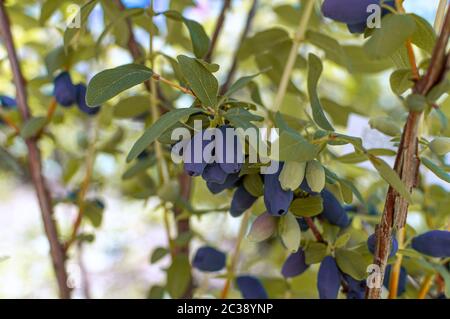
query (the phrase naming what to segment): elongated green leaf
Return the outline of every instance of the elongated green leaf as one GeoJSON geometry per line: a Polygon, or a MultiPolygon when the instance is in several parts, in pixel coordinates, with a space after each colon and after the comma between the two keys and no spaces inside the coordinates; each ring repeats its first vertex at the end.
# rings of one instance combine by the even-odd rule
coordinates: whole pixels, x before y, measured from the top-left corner
{"type": "Polygon", "coordinates": [[[327,245],[323,243],[314,242],[310,242],[306,248],[305,251],[305,260],[306,264],[310,265],[313,264],[320,263],[327,254],[327,245]]]}
{"type": "Polygon", "coordinates": [[[197,113],[204,112],[199,108],[187,108],[183,109],[177,109],[169,112],[160,117],[152,126],[148,128],[145,132],[136,142],[133,146],[127,158],[128,162],[132,161],[165,131],[169,127],[173,125],[183,118],[191,115],[197,113]]]}
{"type": "Polygon", "coordinates": [[[21,130],[21,136],[25,139],[30,138],[34,136],[46,125],[47,119],[46,117],[34,117],[32,118],[31,118],[26,122],[21,130]]]}
{"type": "Polygon", "coordinates": [[[304,198],[298,198],[293,201],[289,209],[295,216],[302,217],[310,217],[315,216],[319,214],[323,211],[323,201],[321,196],[312,196],[304,198]]]}
{"type": "Polygon", "coordinates": [[[364,49],[369,56],[375,59],[385,58],[390,56],[400,48],[404,46],[405,41],[416,31],[416,24],[414,19],[411,15],[397,14],[388,14],[381,20],[381,28],[375,30],[373,34],[365,44],[364,49]]]}
{"type": "Polygon", "coordinates": [[[62,3],[61,1],[50,0],[46,0],[42,5],[39,20],[40,25],[44,25],[47,20],[52,16],[62,3]]]}
{"type": "Polygon", "coordinates": [[[95,75],[89,83],[87,88],[86,99],[88,105],[93,107],[100,105],[122,92],[151,78],[153,74],[152,70],[140,64],[127,64],[111,69],[105,70],[95,75]]]}
{"type": "Polygon", "coordinates": [[[405,199],[409,202],[411,202],[411,195],[403,182],[395,171],[383,160],[372,155],[369,155],[369,159],[374,167],[379,172],[381,177],[401,195],[405,199]]]}
{"type": "Polygon", "coordinates": [[[132,118],[141,115],[146,112],[150,110],[149,102],[150,100],[148,95],[135,95],[137,96],[132,96],[125,98],[121,100],[115,105],[114,110],[114,116],[117,118],[132,118]]]}
{"type": "Polygon", "coordinates": [[[254,125],[250,122],[256,121],[260,121],[264,120],[264,118],[260,116],[253,114],[244,108],[236,107],[227,111],[224,115],[224,116],[235,128],[239,128],[246,129],[250,127],[254,127],[254,125]]]}
{"type": "Polygon", "coordinates": [[[431,54],[435,45],[436,39],[436,34],[433,28],[428,21],[421,17],[415,14],[409,14],[415,19],[416,29],[411,38],[412,41],[415,45],[431,54]]]}
{"type": "Polygon", "coordinates": [[[253,75],[247,76],[242,77],[237,80],[228,90],[224,95],[228,97],[240,90],[246,86],[256,77],[262,73],[260,72],[258,73],[253,75]]]}
{"type": "Polygon", "coordinates": [[[184,76],[188,82],[191,89],[204,106],[215,107],[217,103],[218,86],[218,82],[214,75],[209,71],[200,63],[195,59],[183,55],[179,55],[177,58],[180,65],[181,70],[184,76]]]}
{"type": "Polygon", "coordinates": [[[324,114],[323,110],[317,91],[317,85],[323,70],[323,66],[321,61],[315,54],[310,54],[308,62],[309,62],[308,75],[308,92],[310,100],[312,111],[313,118],[317,125],[326,130],[334,131],[334,129],[324,114]]]}
{"type": "Polygon", "coordinates": [[[421,160],[423,164],[439,178],[444,181],[448,183],[450,183],[450,174],[449,174],[443,169],[427,158],[425,157],[421,157],[421,160]]]}
{"type": "Polygon", "coordinates": [[[410,69],[401,69],[393,72],[390,77],[390,83],[392,91],[396,94],[399,95],[403,94],[406,90],[410,89],[415,84],[412,80],[412,73],[410,69]]]}
{"type": "Polygon", "coordinates": [[[178,255],[174,257],[173,262],[167,270],[167,283],[166,288],[169,293],[171,297],[176,299],[182,297],[187,289],[190,282],[191,278],[190,266],[188,257],[185,255],[178,255]]]}
{"type": "Polygon", "coordinates": [[[9,153],[7,150],[0,146],[0,167],[10,170],[11,170],[20,175],[23,175],[23,170],[20,165],[18,161],[11,155],[9,153]]]}
{"type": "MultiPolygon", "coordinates": [[[[98,0],[91,0],[82,6],[80,10],[79,17],[80,26],[75,26],[67,27],[64,34],[64,48],[67,52],[70,46],[75,44],[78,40],[81,34],[85,29],[88,17],[98,2],[98,0]]],[[[74,25],[77,19],[77,17],[72,22],[74,25]]]]}
{"type": "Polygon", "coordinates": [[[150,261],[152,264],[156,263],[163,258],[169,253],[169,250],[167,248],[161,247],[157,247],[153,252],[151,256],[150,261]]]}

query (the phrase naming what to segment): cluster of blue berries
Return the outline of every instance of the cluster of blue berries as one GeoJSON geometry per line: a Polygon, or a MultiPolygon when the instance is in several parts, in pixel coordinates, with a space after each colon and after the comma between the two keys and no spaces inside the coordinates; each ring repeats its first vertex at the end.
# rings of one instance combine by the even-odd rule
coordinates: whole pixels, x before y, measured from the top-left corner
{"type": "Polygon", "coordinates": [[[65,107],[69,107],[76,103],[80,111],[86,114],[91,116],[95,115],[99,112],[101,108],[100,106],[94,107],[89,107],[86,102],[86,91],[87,89],[85,84],[79,83],[76,85],[73,84],[70,74],[65,71],[59,74],[54,80],[54,96],[56,100],[61,106],[65,107]]]}

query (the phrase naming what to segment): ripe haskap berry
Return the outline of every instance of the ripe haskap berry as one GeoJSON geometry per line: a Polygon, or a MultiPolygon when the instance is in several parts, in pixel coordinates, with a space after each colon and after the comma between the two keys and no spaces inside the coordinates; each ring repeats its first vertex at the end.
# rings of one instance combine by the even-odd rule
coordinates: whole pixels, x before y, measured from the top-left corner
{"type": "Polygon", "coordinates": [[[222,139],[216,138],[215,143],[216,157],[221,168],[228,174],[238,173],[241,169],[243,164],[243,157],[242,146],[239,139],[236,135],[227,136],[227,128],[230,133],[234,133],[230,126],[224,125],[219,127],[219,129],[222,134],[222,139]]]}
{"type": "MultiPolygon", "coordinates": [[[[376,238],[375,233],[368,237],[367,244],[369,251],[373,254],[375,254],[376,242],[376,238]]],[[[393,238],[391,248],[390,255],[389,253],[389,258],[394,257],[398,250],[398,242],[396,238],[393,238]]]]}
{"type": "Polygon", "coordinates": [[[348,291],[347,292],[347,299],[364,299],[365,295],[366,285],[366,280],[363,280],[359,281],[346,274],[343,274],[343,278],[347,284],[348,291]]]}
{"type": "Polygon", "coordinates": [[[318,274],[318,278],[317,283],[319,294],[320,299],[336,299],[338,295],[340,287],[341,274],[333,257],[329,256],[326,256],[321,263],[318,274]]]}
{"type": "Polygon", "coordinates": [[[304,251],[300,248],[297,252],[293,253],[287,258],[282,267],[281,273],[285,278],[289,278],[297,276],[301,274],[307,270],[309,266],[306,264],[304,251]]]}
{"type": "Polygon", "coordinates": [[[236,190],[233,196],[231,204],[230,211],[231,216],[236,217],[240,216],[241,215],[248,209],[252,206],[257,199],[257,198],[252,195],[247,191],[243,185],[240,185],[236,190]]]}
{"type": "Polygon", "coordinates": [[[229,175],[228,175],[224,183],[220,184],[212,182],[207,182],[207,187],[210,191],[211,193],[216,194],[217,194],[227,189],[234,187],[239,180],[239,174],[231,174],[229,175]]]}
{"type": "Polygon", "coordinates": [[[277,172],[273,174],[264,174],[264,202],[267,209],[268,213],[274,216],[280,216],[286,214],[293,199],[293,191],[288,190],[288,191],[283,190],[279,181],[279,176],[281,172],[283,164],[281,162],[277,172]]]}
{"type": "Polygon", "coordinates": [[[268,299],[268,296],[261,282],[255,277],[247,275],[243,275],[245,276],[240,276],[236,278],[236,284],[244,299],[268,299]]]}
{"type": "Polygon", "coordinates": [[[421,253],[429,256],[443,258],[450,257],[450,231],[434,230],[417,236],[412,239],[412,248],[421,253]]]}
{"type": "Polygon", "coordinates": [[[212,141],[205,139],[205,130],[195,134],[192,139],[188,142],[183,150],[184,169],[188,175],[193,176],[200,176],[203,172],[207,165],[212,160],[209,158],[204,158],[204,150],[212,141]]]}
{"type": "MultiPolygon", "coordinates": [[[[355,33],[364,33],[367,24],[367,20],[373,11],[368,10],[368,6],[373,4],[380,5],[383,3],[392,7],[394,7],[394,1],[388,1],[384,2],[380,0],[325,0],[322,6],[322,11],[324,16],[339,22],[347,23],[350,32],[355,33]]],[[[388,13],[388,10],[382,8],[382,15],[388,13]]]]}
{"type": "Polygon", "coordinates": [[[57,102],[64,107],[68,107],[74,104],[77,100],[77,92],[76,88],[73,84],[69,72],[61,72],[54,80],[54,96],[57,102]]]}
{"type": "Polygon", "coordinates": [[[89,115],[95,115],[100,111],[101,107],[99,106],[93,107],[89,107],[86,103],[86,90],[87,90],[85,85],[80,83],[76,85],[76,99],[77,105],[80,111],[89,115]]]}
{"type": "MultiPolygon", "coordinates": [[[[397,296],[399,296],[405,292],[406,291],[407,273],[405,268],[401,266],[400,273],[397,291],[397,296]]],[[[383,284],[387,289],[390,285],[390,275],[392,267],[393,266],[389,265],[386,268],[383,283],[383,284]]]]}
{"type": "Polygon", "coordinates": [[[213,164],[208,164],[205,168],[202,174],[202,178],[207,182],[210,182],[219,184],[223,184],[225,181],[228,175],[229,174],[225,173],[218,163],[211,163],[213,164]]]}
{"type": "Polygon", "coordinates": [[[0,95],[0,106],[6,109],[10,109],[16,107],[17,105],[16,100],[10,97],[2,95],[0,95]]]}
{"type": "Polygon", "coordinates": [[[323,201],[323,210],[321,215],[330,223],[339,227],[344,228],[348,226],[350,222],[347,214],[338,200],[334,196],[330,191],[324,189],[321,194],[323,201]]]}
{"type": "Polygon", "coordinates": [[[198,249],[196,253],[192,262],[193,267],[199,270],[206,272],[213,272],[222,270],[225,266],[226,262],[226,254],[212,247],[205,246],[198,249]]]}

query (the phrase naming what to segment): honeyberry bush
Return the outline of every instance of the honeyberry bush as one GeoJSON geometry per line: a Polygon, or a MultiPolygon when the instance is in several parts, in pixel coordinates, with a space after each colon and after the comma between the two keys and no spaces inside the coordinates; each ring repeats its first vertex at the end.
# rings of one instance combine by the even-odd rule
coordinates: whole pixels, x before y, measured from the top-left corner
{"type": "MultiPolygon", "coordinates": [[[[448,195],[449,176],[446,155],[450,150],[447,63],[447,48],[450,32],[450,18],[446,13],[446,1],[430,1],[434,14],[423,16],[421,9],[409,13],[410,1],[348,0],[257,1],[123,1],[117,0],[65,1],[21,1],[0,1],[1,43],[0,150],[2,175],[9,183],[31,183],[36,191],[55,277],[54,296],[69,298],[74,294],[69,266],[102,235],[102,222],[113,199],[141,205],[143,215],[149,205],[167,236],[166,245],[149,251],[149,263],[158,265],[165,275],[162,282],[153,281],[141,297],[279,298],[446,298],[450,293],[448,195]],[[280,167],[272,174],[261,174],[261,168],[270,164],[263,157],[255,164],[248,159],[251,140],[234,144],[243,149],[245,161],[190,163],[195,140],[203,137],[209,129],[278,128],[279,157],[269,159],[280,167]],[[193,140],[182,141],[171,139],[173,130],[184,127],[191,131],[193,140]],[[76,216],[56,216],[53,211],[62,204],[75,208],[76,216]],[[173,163],[170,152],[183,146],[183,164],[173,163]],[[108,175],[102,167],[105,156],[114,162],[115,172],[108,175]],[[80,15],[71,21],[73,4],[80,6],[80,15]],[[366,129],[357,131],[349,123],[358,123],[366,129]],[[378,11],[366,11],[373,4],[378,5],[378,11]],[[59,172],[50,178],[49,166],[59,172]],[[380,18],[378,27],[366,27],[380,18]]],[[[203,143],[200,151],[213,144],[216,153],[227,154],[232,139],[218,147],[217,141],[203,143]]]]}

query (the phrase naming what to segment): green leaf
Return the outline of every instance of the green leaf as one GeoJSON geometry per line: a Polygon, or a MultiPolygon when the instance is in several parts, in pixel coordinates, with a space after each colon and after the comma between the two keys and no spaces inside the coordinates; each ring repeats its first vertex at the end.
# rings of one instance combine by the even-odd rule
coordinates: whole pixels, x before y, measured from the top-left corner
{"type": "Polygon", "coordinates": [[[304,198],[298,198],[293,201],[290,206],[289,211],[293,213],[296,217],[310,217],[315,216],[319,214],[323,211],[323,201],[320,195],[316,196],[311,196],[304,198]]]}
{"type": "Polygon", "coordinates": [[[327,58],[342,66],[347,67],[348,65],[346,55],[343,49],[337,40],[329,36],[312,30],[308,30],[305,37],[307,41],[325,51],[327,58]]]}
{"type": "Polygon", "coordinates": [[[308,92],[312,109],[313,118],[317,125],[325,130],[334,131],[334,129],[329,122],[324,113],[319,97],[317,93],[317,85],[323,70],[323,66],[321,60],[315,55],[311,53],[309,56],[308,65],[309,63],[308,74],[308,92]]]}
{"type": "Polygon", "coordinates": [[[232,85],[224,95],[225,96],[229,97],[236,92],[247,86],[253,79],[262,73],[263,72],[259,72],[259,73],[253,75],[241,77],[235,82],[232,85]]]}
{"type": "Polygon", "coordinates": [[[169,252],[170,251],[166,248],[162,247],[157,247],[153,252],[151,256],[150,261],[152,264],[156,263],[166,256],[169,252]]]}
{"type": "Polygon", "coordinates": [[[43,26],[47,20],[52,16],[62,3],[61,1],[49,0],[47,0],[42,4],[40,13],[39,22],[43,26]]]}
{"type": "Polygon", "coordinates": [[[203,112],[203,110],[199,108],[186,108],[182,109],[177,109],[166,113],[157,120],[152,126],[148,128],[145,132],[136,142],[133,146],[127,158],[128,162],[132,161],[165,131],[169,127],[170,127],[182,119],[193,114],[203,112]]]}
{"type": "Polygon", "coordinates": [[[350,232],[346,232],[338,237],[335,242],[334,245],[336,248],[341,248],[345,246],[347,244],[351,237],[351,233],[350,232]]]}
{"type": "Polygon", "coordinates": [[[423,164],[439,178],[444,181],[448,183],[450,183],[450,174],[449,174],[443,169],[427,158],[425,157],[421,157],[421,160],[423,164]]]}
{"type": "Polygon", "coordinates": [[[42,116],[40,117],[33,117],[31,118],[25,123],[20,132],[21,136],[25,139],[33,137],[41,131],[45,126],[47,122],[47,118],[42,116]]]}
{"type": "Polygon", "coordinates": [[[95,200],[91,200],[84,203],[84,215],[95,228],[99,228],[101,225],[103,218],[104,207],[103,204],[99,204],[99,201],[95,200]]]}
{"type": "Polygon", "coordinates": [[[5,169],[14,171],[15,173],[19,175],[23,175],[25,173],[24,172],[21,166],[17,160],[11,155],[9,153],[7,150],[0,146],[0,167],[5,169]]]}
{"type": "Polygon", "coordinates": [[[209,71],[200,63],[197,60],[180,54],[177,58],[182,72],[184,76],[188,82],[191,89],[204,106],[215,107],[217,103],[218,86],[218,82],[214,75],[209,71]]]}
{"type": "Polygon", "coordinates": [[[272,159],[282,161],[290,161],[305,162],[313,159],[316,157],[318,150],[317,146],[309,143],[303,136],[295,132],[284,130],[280,134],[279,139],[272,143],[272,150],[278,146],[279,151],[278,158],[271,152],[272,159]]]}
{"type": "Polygon", "coordinates": [[[413,87],[414,83],[412,80],[412,73],[410,69],[401,69],[393,72],[390,77],[390,85],[392,90],[396,95],[400,95],[402,94],[407,90],[413,87]]]}
{"type": "Polygon", "coordinates": [[[369,56],[375,59],[380,59],[389,57],[405,44],[406,40],[412,35],[413,35],[416,29],[416,24],[414,19],[412,16],[403,14],[388,14],[381,20],[381,28],[376,29],[373,34],[364,45],[364,49],[369,56]]]}
{"type": "Polygon", "coordinates": [[[314,242],[310,242],[306,248],[305,251],[305,263],[309,265],[319,263],[324,259],[327,254],[327,245],[323,243],[314,242]]]}
{"type": "Polygon", "coordinates": [[[115,105],[114,110],[114,117],[119,118],[133,118],[143,114],[143,113],[148,112],[150,108],[149,103],[150,100],[149,95],[135,95],[137,96],[132,96],[122,99],[115,105]]]}
{"type": "Polygon", "coordinates": [[[243,108],[239,107],[235,107],[228,110],[224,115],[225,118],[236,128],[241,128],[245,130],[246,129],[255,126],[250,122],[255,121],[263,121],[264,119],[263,117],[253,114],[247,110],[243,108]]]}
{"type": "Polygon", "coordinates": [[[400,127],[395,121],[388,117],[381,116],[379,117],[372,118],[369,120],[369,124],[372,129],[375,129],[384,134],[390,136],[397,136],[401,134],[401,129],[400,127]]]}
{"type": "Polygon", "coordinates": [[[95,75],[89,83],[87,88],[86,99],[88,105],[92,107],[100,105],[122,92],[132,87],[149,80],[153,76],[153,71],[143,65],[137,64],[127,64],[111,69],[105,70],[95,75]]]}
{"type": "Polygon", "coordinates": [[[403,182],[400,178],[398,174],[383,160],[372,155],[369,155],[369,159],[374,167],[379,172],[381,177],[401,195],[406,200],[411,203],[412,199],[410,193],[403,182]]]}
{"type": "Polygon", "coordinates": [[[288,250],[292,253],[296,252],[299,248],[301,237],[301,231],[297,221],[293,214],[288,213],[282,217],[279,223],[279,232],[283,243],[288,250]]]}
{"type": "Polygon", "coordinates": [[[345,249],[336,249],[335,254],[336,262],[338,266],[342,272],[349,275],[353,278],[357,280],[363,280],[367,277],[366,270],[366,261],[364,257],[360,254],[354,251],[349,250],[345,249]]]}
{"type": "Polygon", "coordinates": [[[166,288],[172,298],[177,299],[182,297],[186,291],[189,286],[191,279],[190,263],[187,255],[182,254],[175,256],[173,262],[167,270],[167,281],[166,288]]]}
{"type": "Polygon", "coordinates": [[[91,0],[83,5],[80,10],[80,27],[66,28],[64,35],[64,48],[67,53],[70,46],[75,44],[79,39],[82,33],[85,29],[88,18],[90,14],[99,1],[97,0],[91,0]]]}
{"type": "Polygon", "coordinates": [[[263,195],[263,188],[264,186],[261,178],[259,174],[248,174],[244,176],[243,181],[243,185],[245,188],[251,195],[255,197],[259,197],[263,195]]]}
{"type": "Polygon", "coordinates": [[[155,158],[149,158],[141,160],[140,160],[135,163],[137,164],[135,164],[125,171],[123,175],[122,174],[122,179],[125,180],[132,178],[139,174],[144,172],[156,163],[156,162],[155,158]]]}
{"type": "Polygon", "coordinates": [[[165,288],[161,286],[157,285],[153,285],[155,286],[152,286],[147,296],[148,299],[163,299],[165,291],[165,288]]]}
{"type": "Polygon", "coordinates": [[[431,54],[434,48],[436,40],[436,34],[433,28],[428,21],[421,17],[415,14],[408,14],[414,18],[416,25],[416,29],[411,38],[412,43],[431,54]]]}

